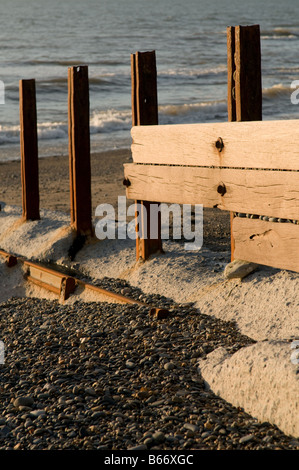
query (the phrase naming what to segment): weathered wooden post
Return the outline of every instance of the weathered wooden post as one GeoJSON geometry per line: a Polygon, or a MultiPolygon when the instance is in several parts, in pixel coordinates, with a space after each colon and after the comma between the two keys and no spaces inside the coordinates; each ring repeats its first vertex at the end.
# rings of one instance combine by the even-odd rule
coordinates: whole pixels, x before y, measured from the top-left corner
{"type": "Polygon", "coordinates": [[[68,105],[69,127],[69,159],[70,181],[71,225],[78,235],[92,235],[92,220],[91,213],[92,209],[91,202],[91,178],[90,155],[90,140],[89,91],[88,70],[88,66],[77,66],[68,68],[68,105]]]}
{"type": "MultiPolygon", "coordinates": [[[[148,52],[137,52],[131,55],[132,103],[132,126],[145,125],[158,125],[157,75],[155,50],[148,52]]],[[[136,258],[146,260],[152,254],[162,251],[161,230],[161,216],[160,211],[158,214],[157,227],[155,237],[151,238],[150,208],[152,203],[147,201],[136,201],[136,213],[141,208],[141,227],[137,227],[136,232],[140,228],[140,232],[136,239],[136,258]]]]}
{"type": "MultiPolygon", "coordinates": [[[[260,35],[260,29],[259,25],[254,25],[250,26],[227,27],[227,55],[228,77],[228,93],[227,97],[228,117],[228,121],[257,121],[262,120],[262,93],[261,58],[260,35]]],[[[231,213],[231,259],[234,260],[234,254],[235,244],[232,232],[233,213],[231,213]]]]}
{"type": "Polygon", "coordinates": [[[36,99],[35,79],[28,80],[19,80],[19,87],[20,109],[20,142],[21,164],[22,199],[22,216],[23,220],[37,220],[40,218],[39,205],[39,185],[38,162],[37,122],[36,99]]]}

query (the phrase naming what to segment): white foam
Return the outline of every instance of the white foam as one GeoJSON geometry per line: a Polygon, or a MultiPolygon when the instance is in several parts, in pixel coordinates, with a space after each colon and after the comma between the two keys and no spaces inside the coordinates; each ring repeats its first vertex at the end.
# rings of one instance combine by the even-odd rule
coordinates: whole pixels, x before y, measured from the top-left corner
{"type": "Polygon", "coordinates": [[[106,132],[118,130],[129,129],[131,125],[131,110],[125,110],[107,109],[109,110],[98,111],[94,111],[91,116],[90,123],[90,130],[91,134],[100,133],[98,132],[104,131],[106,132]]]}
{"type": "Polygon", "coordinates": [[[273,98],[278,97],[282,95],[287,95],[287,94],[291,95],[291,93],[295,90],[293,89],[292,89],[290,85],[288,86],[284,85],[281,83],[277,84],[274,84],[273,86],[266,88],[263,89],[263,96],[266,98],[273,98]]]}
{"type": "Polygon", "coordinates": [[[195,67],[197,68],[188,67],[184,68],[184,67],[178,69],[176,68],[174,69],[170,68],[166,70],[161,70],[159,73],[159,78],[165,78],[170,76],[187,77],[211,75],[223,74],[227,74],[227,65],[224,63],[214,67],[207,66],[195,67]]]}
{"type": "Polygon", "coordinates": [[[161,125],[162,124],[189,123],[215,121],[213,120],[222,121],[227,121],[227,103],[226,98],[222,100],[216,100],[204,102],[197,102],[193,103],[164,105],[159,106],[159,117],[161,125]]]}

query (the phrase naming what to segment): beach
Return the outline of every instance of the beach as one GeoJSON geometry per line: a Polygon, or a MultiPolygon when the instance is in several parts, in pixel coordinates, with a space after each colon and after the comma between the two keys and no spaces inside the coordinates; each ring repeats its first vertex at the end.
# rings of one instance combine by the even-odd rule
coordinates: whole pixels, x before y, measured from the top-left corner
{"type": "MultiPolygon", "coordinates": [[[[145,81],[154,89],[157,77],[157,106],[159,125],[210,123],[248,120],[237,115],[241,99],[244,109],[256,99],[255,110],[261,105],[262,115],[248,119],[279,120],[299,119],[297,87],[299,70],[296,58],[299,37],[298,2],[290,0],[275,5],[269,1],[236,2],[160,0],[142,1],[137,9],[131,0],[22,1],[8,2],[2,13],[2,63],[0,87],[0,450],[93,450],[106,452],[109,464],[118,451],[127,451],[130,456],[136,451],[159,456],[159,464],[174,463],[175,452],[195,456],[197,451],[299,450],[299,272],[272,267],[282,265],[291,250],[284,238],[287,231],[295,253],[296,228],[299,211],[268,218],[269,200],[263,195],[266,187],[275,206],[285,209],[275,193],[281,182],[269,185],[261,172],[259,182],[244,176],[246,190],[257,186],[258,199],[240,194],[240,204],[221,207],[238,212],[234,221],[265,229],[250,233],[248,244],[253,240],[258,251],[271,251],[271,266],[249,265],[246,259],[238,260],[247,272],[234,271],[231,254],[230,213],[219,209],[219,195],[229,202],[236,188],[241,188],[237,169],[243,168],[238,146],[230,183],[214,181],[216,200],[208,186],[208,208],[203,208],[203,242],[200,248],[174,236],[174,216],[169,217],[170,236],[162,240],[163,249],[146,260],[136,259],[136,242],[127,230],[134,215],[127,216],[126,237],[118,199],[126,195],[123,164],[132,162],[131,149],[132,113],[152,105],[145,81]],[[80,238],[70,224],[69,135],[76,122],[72,113],[77,94],[69,79],[71,67],[79,71],[86,66],[89,96],[83,95],[78,109],[88,111],[91,158],[92,232],[80,238]],[[39,154],[39,183],[40,219],[23,221],[22,214],[20,142],[25,142],[19,123],[22,118],[22,80],[34,80],[39,154]],[[112,221],[116,236],[99,239],[97,206],[111,204],[117,216],[112,221]],[[262,69],[261,95],[250,91],[248,103],[238,89],[254,83],[248,51],[257,51],[254,77],[259,77],[259,49],[262,69]],[[140,72],[137,51],[154,51],[156,70],[140,72]],[[247,47],[238,25],[254,25],[261,47],[247,47]],[[284,228],[269,230],[267,224],[285,224],[284,228]]],[[[180,167],[167,173],[158,166],[164,153],[159,141],[155,171],[157,182],[172,183],[171,194],[160,192],[158,198],[192,201],[205,175],[202,170],[193,171],[199,162],[183,163],[194,177],[194,184],[181,185],[180,167]],[[191,198],[179,198],[188,191],[191,198]]],[[[204,161],[205,168],[226,167],[226,155],[230,153],[231,139],[217,133],[212,139],[217,162],[204,161]]],[[[296,206],[296,169],[292,167],[292,175],[285,176],[287,205],[296,206]],[[292,176],[294,192],[287,190],[292,176]]],[[[196,134],[188,152],[186,143],[180,146],[179,159],[200,149],[205,154],[202,138],[196,134]]],[[[248,153],[251,176],[257,160],[260,149],[248,153]]],[[[272,139],[268,136],[265,160],[274,160],[272,139]]],[[[154,179],[141,177],[151,199],[154,179]]],[[[255,131],[244,139],[243,150],[254,139],[255,131]]],[[[190,204],[192,227],[196,227],[196,212],[190,204]]],[[[176,164],[170,151],[169,168],[176,164]]],[[[126,199],[127,208],[135,201],[126,199]]],[[[180,139],[170,141],[178,147],[180,139]]]]}
{"type": "MultiPolygon", "coordinates": [[[[123,184],[124,174],[123,164],[132,162],[131,149],[119,149],[107,151],[91,153],[91,182],[92,204],[92,217],[94,217],[96,208],[99,204],[111,204],[117,211],[118,203],[118,197],[127,195],[123,184]]],[[[39,158],[40,209],[62,212],[68,214],[70,213],[69,159],[67,155],[39,158]]],[[[204,230],[205,243],[217,250],[222,246],[230,249],[230,236],[229,215],[219,210],[204,208],[205,219],[204,230]]],[[[22,206],[21,170],[20,160],[0,163],[0,200],[9,205],[22,206]]],[[[127,206],[135,201],[127,200],[127,206]]]]}
{"type": "MultiPolygon", "coordinates": [[[[298,366],[290,361],[292,342],[299,337],[296,293],[299,283],[299,274],[262,266],[244,279],[226,280],[222,273],[230,260],[229,214],[215,209],[204,210],[204,244],[199,252],[187,252],[182,241],[163,241],[164,254],[157,254],[144,263],[136,263],[134,240],[89,240],[71,261],[67,254],[73,239],[69,224],[68,156],[54,156],[39,159],[41,220],[20,224],[21,202],[20,161],[2,163],[0,175],[1,207],[0,247],[19,256],[48,263],[84,276],[96,285],[156,307],[169,309],[170,317],[160,320],[150,316],[148,308],[124,304],[79,288],[64,302],[58,301],[57,295],[26,281],[21,263],[9,269],[3,259],[0,266],[2,327],[2,339],[6,349],[6,361],[2,368],[0,423],[0,449],[192,450],[298,450],[298,366]]],[[[132,160],[130,149],[96,153],[91,155],[93,215],[98,204],[110,202],[116,209],[118,196],[125,195],[123,184],[123,164],[132,160]]]]}
{"type": "MultiPolygon", "coordinates": [[[[131,161],[131,154],[129,150],[124,149],[122,150],[110,151],[91,154],[91,167],[92,211],[93,215],[97,205],[103,202],[111,204],[116,207],[118,195],[125,196],[125,188],[122,184],[123,178],[123,164],[131,161]]],[[[44,209],[70,213],[69,166],[69,162],[68,155],[60,155],[58,156],[39,158],[39,165],[40,207],[44,209]]],[[[9,162],[2,162],[0,165],[1,172],[0,181],[0,198],[8,204],[20,206],[22,201],[21,174],[21,166],[20,161],[13,161],[9,162]]]]}

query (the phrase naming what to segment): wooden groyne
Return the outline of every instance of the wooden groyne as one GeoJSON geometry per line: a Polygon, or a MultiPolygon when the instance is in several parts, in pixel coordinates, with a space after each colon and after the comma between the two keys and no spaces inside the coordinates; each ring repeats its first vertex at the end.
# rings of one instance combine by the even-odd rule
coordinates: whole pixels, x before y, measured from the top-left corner
{"type": "MultiPolygon", "coordinates": [[[[127,197],[136,201],[136,225],[138,207],[142,213],[138,220],[136,247],[136,258],[146,260],[154,253],[163,251],[161,235],[161,215],[158,210],[157,231],[155,237],[151,237],[150,217],[151,205],[159,203],[200,204],[231,212],[231,259],[241,259],[284,269],[299,271],[298,243],[299,239],[299,160],[297,136],[298,121],[262,121],[262,86],[260,32],[259,25],[227,27],[227,96],[228,122],[211,124],[159,125],[158,113],[157,72],[155,51],[137,52],[131,55],[132,101],[132,151],[133,163],[125,165],[124,180],[127,197]]],[[[91,203],[91,186],[88,67],[84,65],[68,68],[68,79],[69,172],[71,218],[70,224],[77,236],[93,235],[91,203]]],[[[38,159],[35,80],[20,80],[20,100],[21,166],[23,220],[36,220],[40,218],[39,207],[38,159]]]]}

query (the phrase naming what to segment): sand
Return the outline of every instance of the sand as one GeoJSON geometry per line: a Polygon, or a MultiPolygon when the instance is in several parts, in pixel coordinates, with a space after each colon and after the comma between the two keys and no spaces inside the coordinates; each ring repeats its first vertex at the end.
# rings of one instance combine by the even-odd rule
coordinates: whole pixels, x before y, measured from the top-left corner
{"type": "MultiPolygon", "coordinates": [[[[131,152],[126,149],[91,154],[91,165],[92,205],[94,214],[96,206],[104,200],[107,203],[116,205],[118,195],[125,195],[125,189],[122,184],[123,178],[123,163],[131,162],[131,152]]],[[[68,156],[60,155],[58,156],[39,158],[39,165],[40,208],[70,213],[69,170],[68,156]]],[[[21,184],[20,161],[13,161],[9,162],[0,163],[0,200],[4,200],[6,204],[21,206],[21,184]]]]}
{"type": "MultiPolygon", "coordinates": [[[[183,243],[167,241],[163,244],[166,253],[154,256],[145,263],[135,263],[135,242],[131,240],[90,240],[77,255],[74,261],[68,260],[67,251],[73,239],[69,224],[68,162],[66,156],[40,159],[41,221],[20,223],[21,208],[19,162],[1,164],[0,186],[2,205],[0,231],[0,248],[30,258],[48,261],[79,269],[95,279],[106,277],[126,279],[131,285],[140,287],[145,293],[160,293],[179,303],[193,302],[202,313],[235,322],[240,332],[255,340],[255,344],[244,348],[232,355],[221,348],[210,354],[205,361],[200,361],[198,365],[208,387],[234,405],[239,406],[261,421],[267,421],[278,426],[286,434],[299,438],[299,365],[291,357],[293,341],[299,338],[299,302],[298,298],[299,274],[262,266],[242,280],[227,280],[222,273],[230,260],[229,229],[229,215],[213,210],[204,210],[204,244],[200,251],[185,251],[183,243]]],[[[102,202],[109,202],[116,207],[118,195],[124,195],[122,165],[131,159],[128,149],[92,155],[92,182],[93,214],[96,206],[102,202]]],[[[3,262],[0,266],[1,292],[0,301],[15,295],[28,295],[40,297],[57,298],[41,289],[30,287],[24,281],[20,267],[8,269],[3,262]]],[[[96,300],[82,292],[77,292],[66,302],[73,302],[77,299],[96,300]]]]}

